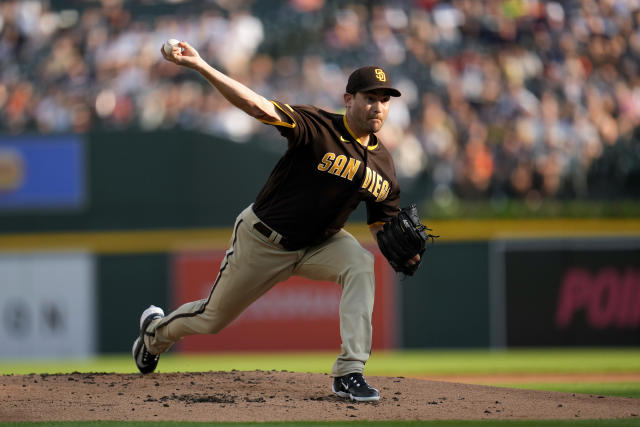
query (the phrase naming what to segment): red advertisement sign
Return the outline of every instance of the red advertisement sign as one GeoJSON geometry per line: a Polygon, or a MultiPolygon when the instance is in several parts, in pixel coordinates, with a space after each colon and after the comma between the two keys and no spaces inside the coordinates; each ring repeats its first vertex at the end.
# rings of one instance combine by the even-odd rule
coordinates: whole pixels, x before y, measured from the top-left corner
{"type": "MultiPolygon", "coordinates": [[[[329,282],[319,282],[295,276],[277,285],[255,302],[232,323],[217,335],[197,335],[187,337],[177,344],[177,350],[184,352],[240,351],[323,350],[340,350],[339,318],[338,313],[341,291],[339,285],[329,282]]],[[[201,252],[185,252],[174,255],[173,262],[172,299],[174,309],[186,302],[207,298],[224,256],[224,250],[201,252]]],[[[379,251],[368,248],[375,256],[376,291],[373,318],[373,349],[395,348],[396,344],[396,289],[395,274],[379,251]]]]}
{"type": "Polygon", "coordinates": [[[636,329],[640,328],[640,269],[631,267],[621,270],[610,266],[606,266],[592,273],[589,269],[574,267],[569,268],[565,273],[561,283],[556,312],[556,325],[560,328],[567,328],[579,317],[583,317],[589,327],[598,330],[610,328],[621,328],[636,329]]]}
{"type": "Polygon", "coordinates": [[[640,342],[640,243],[637,239],[611,238],[577,239],[563,240],[515,241],[507,244],[504,254],[504,278],[506,310],[506,344],[510,346],[637,346],[640,342]]]}

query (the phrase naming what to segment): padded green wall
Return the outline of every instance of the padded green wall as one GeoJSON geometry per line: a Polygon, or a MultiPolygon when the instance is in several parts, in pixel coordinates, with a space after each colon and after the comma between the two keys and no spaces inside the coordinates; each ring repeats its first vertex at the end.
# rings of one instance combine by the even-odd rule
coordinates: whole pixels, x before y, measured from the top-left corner
{"type": "Polygon", "coordinates": [[[489,323],[488,246],[487,242],[464,242],[448,243],[438,242],[429,248],[422,264],[416,275],[400,283],[402,295],[402,329],[401,334],[403,346],[411,348],[438,347],[476,347],[489,345],[489,323]]]}

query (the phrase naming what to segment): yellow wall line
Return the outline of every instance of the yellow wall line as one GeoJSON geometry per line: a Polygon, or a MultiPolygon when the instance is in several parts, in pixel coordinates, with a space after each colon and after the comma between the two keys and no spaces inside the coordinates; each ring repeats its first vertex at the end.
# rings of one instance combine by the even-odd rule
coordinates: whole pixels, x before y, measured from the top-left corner
{"type": "MultiPolygon", "coordinates": [[[[189,228],[183,229],[71,232],[18,233],[0,234],[0,251],[11,252],[50,250],[87,250],[95,253],[110,254],[121,254],[155,252],[169,252],[178,250],[227,248],[231,234],[231,228],[189,228]]],[[[451,220],[435,221],[428,224],[435,234],[441,235],[440,242],[479,241],[501,238],[509,239],[520,238],[530,238],[623,236],[640,237],[640,219],[563,219],[533,220],[451,220]]],[[[349,223],[346,228],[365,244],[373,241],[366,225],[361,223],[349,223]]]]}
{"type": "Polygon", "coordinates": [[[184,249],[223,248],[227,246],[230,235],[230,229],[205,228],[199,229],[146,230],[124,231],[41,233],[9,234],[0,235],[0,251],[9,252],[35,251],[42,250],[86,250],[97,253],[110,254],[122,253],[167,252],[184,249]]]}

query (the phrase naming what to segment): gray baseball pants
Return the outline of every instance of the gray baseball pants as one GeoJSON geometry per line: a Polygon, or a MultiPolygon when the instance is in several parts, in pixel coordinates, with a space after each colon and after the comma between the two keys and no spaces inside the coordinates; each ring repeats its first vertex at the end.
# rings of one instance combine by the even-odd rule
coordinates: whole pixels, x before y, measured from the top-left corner
{"type": "Polygon", "coordinates": [[[332,368],[332,375],[341,376],[355,372],[362,372],[371,352],[372,328],[371,323],[374,299],[374,259],[372,254],[363,248],[351,234],[342,230],[321,244],[294,251],[287,251],[278,242],[283,237],[274,231],[269,238],[258,232],[253,226],[260,221],[249,205],[236,219],[230,245],[208,298],[184,304],[164,318],[156,320],[148,326],[145,336],[145,345],[152,354],[160,354],[167,351],[173,344],[188,335],[217,333],[229,324],[251,304],[275,285],[293,275],[321,281],[331,281],[340,285],[342,289],[339,311],[340,321],[341,351],[332,368]]]}

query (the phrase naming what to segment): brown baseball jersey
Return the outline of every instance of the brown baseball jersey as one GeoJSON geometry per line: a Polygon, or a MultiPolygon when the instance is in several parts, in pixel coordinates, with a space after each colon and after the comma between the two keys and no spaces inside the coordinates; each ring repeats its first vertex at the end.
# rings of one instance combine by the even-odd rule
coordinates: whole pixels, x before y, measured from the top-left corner
{"type": "Polygon", "coordinates": [[[276,165],[266,183],[256,198],[253,208],[259,218],[276,231],[286,237],[289,243],[287,249],[292,250],[319,243],[336,233],[343,227],[349,216],[363,199],[366,204],[368,225],[389,221],[399,210],[399,189],[391,154],[373,133],[367,146],[362,145],[349,128],[345,115],[332,113],[307,105],[294,106],[272,101],[288,118],[283,122],[264,122],[276,127],[288,141],[288,149],[276,165]]]}

